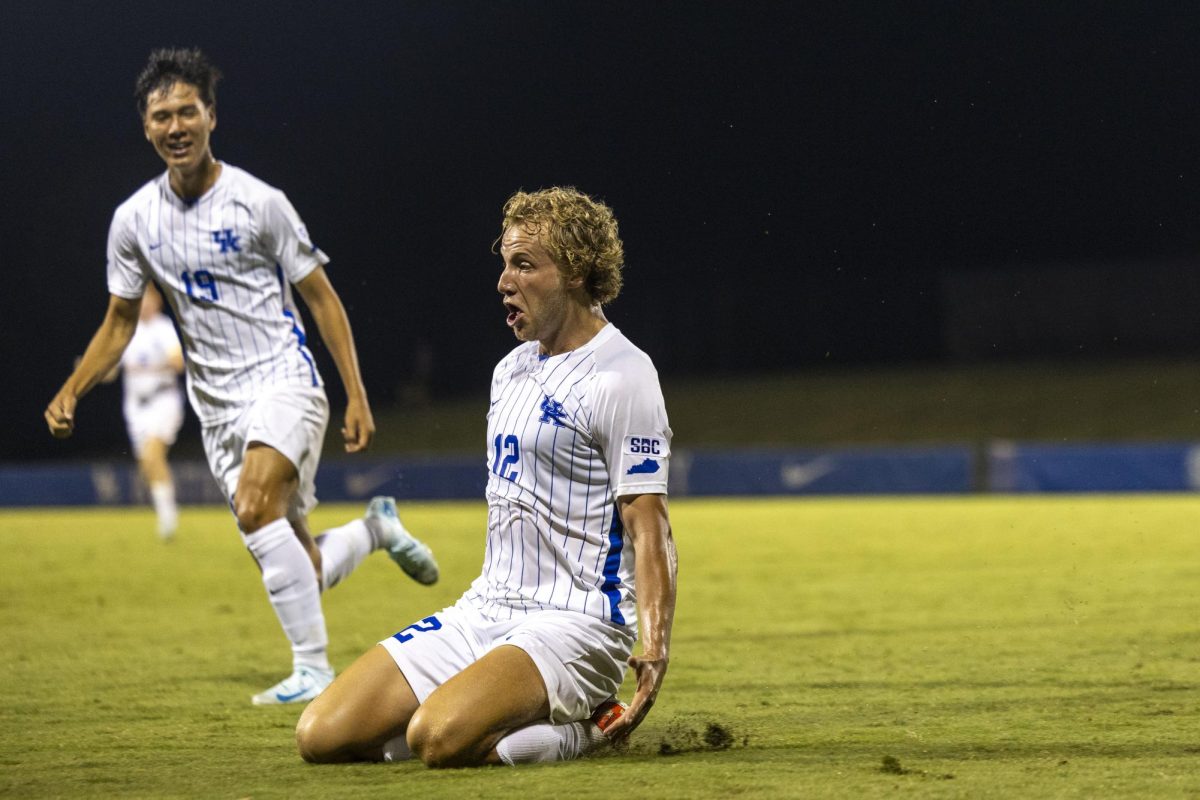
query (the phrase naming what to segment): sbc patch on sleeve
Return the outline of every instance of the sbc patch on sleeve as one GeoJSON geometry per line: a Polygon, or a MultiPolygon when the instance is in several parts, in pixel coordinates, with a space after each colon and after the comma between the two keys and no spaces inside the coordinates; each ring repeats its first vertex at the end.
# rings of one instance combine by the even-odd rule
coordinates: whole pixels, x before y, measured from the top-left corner
{"type": "Polygon", "coordinates": [[[623,452],[626,455],[656,458],[665,458],[670,455],[668,442],[665,438],[650,436],[627,436],[624,441],[623,452]]]}

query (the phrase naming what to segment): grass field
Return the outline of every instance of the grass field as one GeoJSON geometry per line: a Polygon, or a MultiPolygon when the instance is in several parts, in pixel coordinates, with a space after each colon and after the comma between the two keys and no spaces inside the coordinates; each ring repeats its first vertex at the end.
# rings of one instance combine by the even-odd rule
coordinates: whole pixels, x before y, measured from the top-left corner
{"type": "MultiPolygon", "coordinates": [[[[0,513],[0,623],[6,641],[0,659],[0,795],[15,797],[413,798],[534,797],[1195,797],[1200,791],[1200,563],[1195,538],[1200,497],[1110,497],[675,501],[671,509],[682,563],[672,668],[659,703],[624,753],[561,765],[434,772],[415,764],[312,767],[299,761],[291,738],[299,708],[252,708],[247,698],[287,672],[290,658],[253,567],[223,509],[185,509],[178,541],[166,547],[156,542],[149,510],[26,511],[0,513]]],[[[444,581],[428,590],[406,581],[389,561],[377,555],[325,599],[334,663],[341,668],[380,638],[455,598],[480,568],[483,504],[426,504],[406,508],[405,520],[437,549],[444,581]]],[[[322,505],[313,522],[332,525],[360,510],[322,505]]]]}

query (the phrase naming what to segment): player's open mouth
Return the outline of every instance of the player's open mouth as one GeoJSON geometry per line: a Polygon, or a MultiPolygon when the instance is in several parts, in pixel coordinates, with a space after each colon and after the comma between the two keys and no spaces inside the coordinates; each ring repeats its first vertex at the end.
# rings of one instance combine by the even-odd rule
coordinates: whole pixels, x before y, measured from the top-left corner
{"type": "Polygon", "coordinates": [[[513,327],[524,313],[521,309],[510,303],[504,303],[505,308],[509,311],[506,321],[508,326],[513,327]]]}
{"type": "Polygon", "coordinates": [[[168,143],[167,148],[170,153],[177,156],[186,154],[190,148],[190,142],[171,142],[173,143],[168,143]]]}

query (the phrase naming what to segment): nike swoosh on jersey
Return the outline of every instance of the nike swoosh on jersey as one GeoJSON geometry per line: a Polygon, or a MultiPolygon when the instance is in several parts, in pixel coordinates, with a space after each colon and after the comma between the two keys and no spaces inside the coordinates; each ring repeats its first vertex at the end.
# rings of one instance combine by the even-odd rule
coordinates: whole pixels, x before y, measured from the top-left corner
{"type": "Polygon", "coordinates": [[[154,250],[159,249],[162,245],[161,241],[160,243],[152,244],[149,245],[149,250],[154,250]]]}

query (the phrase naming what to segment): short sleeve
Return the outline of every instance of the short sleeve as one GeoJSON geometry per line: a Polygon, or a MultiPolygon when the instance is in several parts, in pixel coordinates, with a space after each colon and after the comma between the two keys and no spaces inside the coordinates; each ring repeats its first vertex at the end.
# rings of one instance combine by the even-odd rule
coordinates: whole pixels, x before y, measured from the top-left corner
{"type": "Polygon", "coordinates": [[[614,496],[667,493],[671,440],[672,436],[657,375],[651,366],[647,365],[638,369],[605,371],[597,376],[593,399],[592,433],[605,455],[614,496]]]}
{"type": "Polygon", "coordinates": [[[289,283],[295,284],[307,277],[314,269],[329,262],[329,258],[313,244],[306,227],[293,206],[283,193],[277,190],[269,192],[264,202],[263,217],[263,240],[271,256],[281,267],[289,283]]]}
{"type": "Polygon", "coordinates": [[[109,293],[130,300],[138,299],[143,295],[147,281],[147,277],[142,257],[136,241],[135,218],[127,206],[121,206],[114,215],[109,232],[106,255],[107,283],[109,293]]]}

